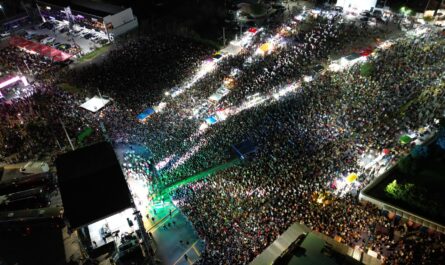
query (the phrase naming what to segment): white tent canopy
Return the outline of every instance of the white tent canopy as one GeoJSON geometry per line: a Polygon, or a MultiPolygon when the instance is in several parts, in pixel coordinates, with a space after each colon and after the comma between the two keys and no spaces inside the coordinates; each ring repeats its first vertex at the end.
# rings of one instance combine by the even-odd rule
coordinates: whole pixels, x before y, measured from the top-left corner
{"type": "Polygon", "coordinates": [[[232,41],[228,46],[223,49],[222,48],[222,52],[232,55],[237,55],[243,48],[240,44],[239,42],[232,41]]]}
{"type": "Polygon", "coordinates": [[[209,100],[213,102],[218,102],[231,91],[229,90],[223,86],[221,86],[216,92],[209,97],[209,100]]]}
{"type": "Polygon", "coordinates": [[[106,99],[96,96],[92,97],[94,98],[88,99],[87,100],[87,101],[81,105],[79,106],[81,107],[92,112],[96,112],[104,107],[110,100],[106,99]]]}

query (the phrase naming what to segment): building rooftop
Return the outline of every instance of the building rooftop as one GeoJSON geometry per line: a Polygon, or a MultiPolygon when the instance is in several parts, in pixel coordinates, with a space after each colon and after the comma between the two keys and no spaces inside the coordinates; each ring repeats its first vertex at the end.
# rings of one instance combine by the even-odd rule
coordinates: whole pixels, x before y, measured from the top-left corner
{"type": "Polygon", "coordinates": [[[50,5],[62,7],[70,6],[71,10],[81,12],[83,13],[100,17],[104,17],[118,13],[126,9],[127,8],[115,5],[106,3],[101,3],[93,2],[86,0],[75,0],[71,1],[63,0],[46,0],[36,2],[40,5],[50,5]]]}

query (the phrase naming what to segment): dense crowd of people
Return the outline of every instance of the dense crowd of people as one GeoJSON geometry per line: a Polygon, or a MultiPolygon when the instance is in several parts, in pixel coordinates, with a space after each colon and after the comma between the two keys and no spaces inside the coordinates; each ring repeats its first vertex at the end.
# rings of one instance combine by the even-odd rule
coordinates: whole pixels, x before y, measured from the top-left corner
{"type": "MultiPolygon", "coordinates": [[[[281,31],[283,27],[261,35],[257,36],[247,51],[237,56],[230,58],[220,64],[217,69],[201,80],[197,82],[194,89],[180,96],[181,105],[179,110],[174,109],[167,113],[159,115],[160,120],[170,121],[168,126],[175,130],[168,135],[175,135],[173,140],[163,143],[159,150],[154,151],[155,155],[164,153],[163,157],[185,152],[195,145],[196,140],[191,137],[186,144],[182,142],[184,138],[181,134],[194,135],[188,129],[196,129],[200,125],[188,122],[187,125],[174,123],[174,119],[178,116],[171,114],[187,109],[192,109],[195,103],[208,98],[221,84],[233,69],[238,69],[240,73],[236,79],[236,85],[222,102],[209,107],[208,116],[219,109],[228,109],[234,106],[238,106],[250,96],[259,93],[269,97],[281,87],[307,75],[311,75],[315,66],[326,60],[330,53],[343,46],[350,41],[354,40],[359,42],[366,38],[371,39],[383,33],[380,29],[375,31],[371,30],[366,34],[357,25],[336,23],[337,16],[329,20],[320,19],[314,21],[310,24],[312,28],[306,32],[296,30],[303,25],[294,25],[295,30],[284,37],[282,41],[289,44],[264,57],[254,57],[251,63],[245,64],[261,43],[266,42],[269,35],[281,31]],[[185,104],[190,96],[194,99],[185,104]]],[[[255,120],[250,117],[242,121],[247,125],[238,127],[235,131],[231,127],[221,126],[214,129],[208,136],[210,144],[203,147],[197,156],[191,158],[185,164],[180,166],[169,173],[169,179],[173,181],[186,175],[191,175],[226,161],[231,157],[227,150],[230,145],[239,143],[248,137],[252,131],[257,125],[255,120]]],[[[159,122],[154,122],[147,125],[155,127],[151,131],[158,131],[159,122]]],[[[155,138],[148,142],[158,142],[155,138]]]]}
{"type": "Polygon", "coordinates": [[[88,90],[99,89],[103,93],[113,98],[121,104],[128,106],[136,105],[139,109],[144,106],[150,106],[160,100],[161,92],[168,87],[173,87],[190,74],[191,70],[196,68],[199,61],[198,59],[203,59],[211,54],[211,50],[205,46],[183,38],[172,36],[153,36],[151,37],[142,37],[135,40],[130,40],[117,49],[112,50],[107,54],[107,58],[100,65],[96,64],[91,65],[70,73],[66,77],[73,83],[88,90]],[[139,102],[141,105],[134,104],[139,102]],[[150,93],[141,93],[146,91],[150,93]]]}
{"type": "Polygon", "coordinates": [[[332,54],[392,33],[390,25],[368,28],[344,21],[341,16],[321,17],[263,30],[253,35],[251,42],[237,55],[226,55],[202,78],[194,79],[198,70],[210,60],[213,50],[193,40],[172,36],[151,36],[139,38],[114,47],[100,63],[73,70],[63,69],[14,48],[0,49],[2,70],[14,72],[17,65],[23,71],[31,71],[35,79],[31,85],[35,93],[24,99],[14,99],[0,103],[0,114],[5,126],[0,127],[0,158],[15,155],[15,161],[47,157],[51,160],[57,152],[69,149],[64,130],[74,139],[84,128],[91,127],[94,132],[83,145],[110,138],[114,143],[136,143],[148,146],[154,156],[150,162],[132,153],[125,154],[124,170],[134,178],[155,181],[148,170],[156,164],[162,185],[166,186],[233,159],[230,146],[248,139],[256,145],[258,151],[248,160],[205,179],[180,188],[171,194],[181,210],[192,222],[199,234],[207,243],[200,264],[247,264],[270,244],[294,222],[300,222],[312,229],[332,237],[339,237],[345,244],[375,251],[389,264],[444,264],[445,241],[440,233],[424,233],[405,222],[392,220],[385,216],[374,206],[361,204],[356,197],[357,191],[369,183],[381,169],[374,167],[366,169],[359,165],[359,160],[364,154],[379,153],[384,149],[392,150],[383,157],[392,164],[408,149],[397,144],[398,136],[426,125],[442,114],[445,104],[443,94],[445,45],[443,38],[434,34],[415,39],[404,37],[396,39],[391,48],[378,50],[367,60],[375,67],[370,76],[362,76],[359,64],[340,72],[316,73],[316,66],[326,64],[332,54]],[[203,119],[194,117],[193,109],[207,100],[236,68],[238,73],[228,95],[215,104],[206,104],[204,117],[221,110],[234,110],[241,106],[254,94],[266,99],[264,103],[247,108],[204,130],[200,130],[203,119]],[[113,99],[110,105],[95,114],[79,108],[84,96],[96,95],[98,91],[113,99]],[[355,190],[337,195],[335,181],[352,172],[360,172],[355,190]],[[163,101],[167,106],[144,123],[137,122],[135,115],[163,101]],[[255,54],[258,48],[273,36],[278,36],[283,44],[264,56],[255,54]],[[296,91],[278,99],[272,96],[282,88],[296,83],[296,91]],[[65,91],[57,85],[66,81],[80,88],[79,95],[65,91]],[[174,97],[170,95],[172,86],[184,92],[174,97]],[[309,74],[314,78],[311,82],[300,81],[309,74]],[[320,203],[316,201],[321,195],[330,198],[320,203]]]}
{"type": "MultiPolygon", "coordinates": [[[[369,205],[362,206],[353,195],[349,194],[342,198],[335,198],[329,205],[316,203],[313,196],[332,191],[332,184],[337,177],[345,176],[350,172],[361,172],[357,160],[363,154],[388,148],[392,150],[389,160],[393,162],[405,151],[397,143],[398,135],[433,123],[433,119],[441,116],[445,102],[436,95],[443,95],[443,64],[439,61],[445,56],[442,39],[435,37],[425,44],[422,39],[398,40],[390,50],[382,50],[370,60],[377,70],[371,77],[362,77],[358,67],[339,73],[327,73],[309,84],[305,84],[296,95],[270,105],[245,112],[222,124],[216,125],[221,137],[235,141],[239,135],[253,139],[258,145],[260,150],[254,160],[245,165],[227,170],[198,183],[193,183],[176,191],[174,197],[180,207],[192,221],[200,234],[205,238],[207,245],[202,264],[244,264],[249,262],[294,222],[301,222],[313,229],[333,237],[338,236],[348,245],[371,249],[381,255],[387,264],[433,264],[443,262],[444,242],[440,233],[425,234],[403,222],[397,223],[380,214],[378,209],[369,205]],[[416,100],[401,114],[402,106],[421,95],[421,100],[416,100]],[[394,231],[404,231],[404,239],[394,240],[394,231]],[[377,228],[386,232],[376,234],[377,228]],[[428,51],[428,56],[418,51],[428,51]]],[[[220,155],[227,146],[221,145],[206,153],[207,160],[220,162],[220,155]]],[[[379,170],[372,168],[363,172],[360,177],[361,187],[365,186],[379,170]]]]}
{"type": "MultiPolygon", "coordinates": [[[[249,128],[250,136],[261,146],[253,162],[217,174],[202,182],[190,184],[176,191],[174,196],[180,207],[191,219],[207,243],[207,252],[202,264],[247,263],[294,222],[301,222],[313,229],[333,237],[338,236],[351,247],[358,245],[362,247],[377,227],[385,227],[392,231],[406,227],[405,223],[396,223],[380,214],[378,209],[369,205],[363,206],[350,194],[342,198],[336,198],[328,205],[316,203],[312,195],[331,192],[334,180],[351,172],[362,172],[357,163],[361,155],[370,151],[389,148],[393,151],[389,156],[396,158],[403,152],[397,142],[398,136],[411,128],[420,128],[442,114],[444,101],[431,93],[406,111],[408,116],[401,115],[398,111],[406,102],[422,93],[428,94],[429,85],[443,79],[443,75],[436,75],[443,65],[435,60],[425,59],[422,53],[414,52],[427,48],[437,49],[429,55],[433,58],[440,58],[445,55],[441,41],[421,45],[412,40],[397,42],[392,49],[380,52],[374,62],[378,69],[371,78],[360,77],[359,68],[353,68],[345,73],[330,73],[320,77],[320,81],[303,86],[301,94],[236,117],[237,131],[242,131],[247,122],[261,121],[261,128],[249,128]],[[399,64],[407,67],[394,71],[399,64]],[[394,84],[398,84],[403,90],[394,89],[394,84]]],[[[405,232],[416,236],[405,238],[405,244],[394,240],[394,235],[388,232],[370,241],[368,247],[385,257],[388,264],[433,264],[442,258],[445,245],[441,234],[422,234],[417,230],[410,227],[405,232]],[[435,242],[435,248],[431,249],[430,242],[435,242]],[[417,243],[418,249],[412,248],[417,243]]],[[[373,177],[374,168],[364,171],[359,180],[363,188],[373,177]]],[[[226,123],[219,126],[230,126],[226,123]]]]}

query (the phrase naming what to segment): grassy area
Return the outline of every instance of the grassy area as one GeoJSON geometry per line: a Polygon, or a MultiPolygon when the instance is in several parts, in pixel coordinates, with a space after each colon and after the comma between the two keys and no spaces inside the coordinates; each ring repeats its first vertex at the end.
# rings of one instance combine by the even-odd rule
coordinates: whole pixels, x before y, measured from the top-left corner
{"type": "Polygon", "coordinates": [[[78,62],[84,62],[89,61],[95,58],[108,51],[111,46],[112,45],[108,44],[91,52],[85,55],[80,58],[79,58],[78,62]]]}

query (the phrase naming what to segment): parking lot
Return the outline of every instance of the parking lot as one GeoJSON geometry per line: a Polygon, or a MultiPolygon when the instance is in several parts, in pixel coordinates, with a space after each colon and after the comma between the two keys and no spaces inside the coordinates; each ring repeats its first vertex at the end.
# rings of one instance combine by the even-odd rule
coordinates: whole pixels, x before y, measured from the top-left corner
{"type": "Polygon", "coordinates": [[[76,56],[80,56],[88,53],[109,43],[108,37],[105,33],[98,30],[94,30],[79,26],[75,24],[72,29],[69,30],[68,23],[64,21],[52,20],[43,23],[39,25],[36,25],[24,31],[24,37],[29,40],[35,41],[45,45],[51,46],[62,51],[69,53],[76,56]]]}

